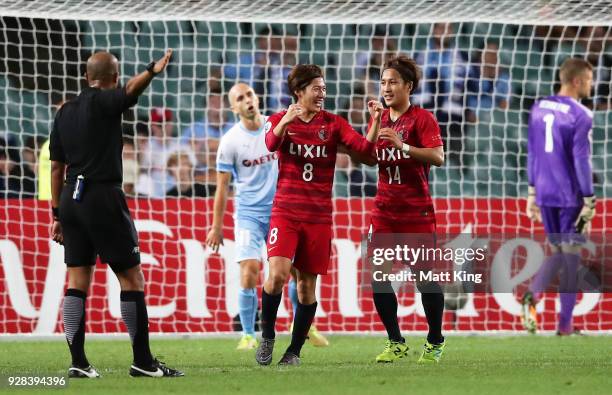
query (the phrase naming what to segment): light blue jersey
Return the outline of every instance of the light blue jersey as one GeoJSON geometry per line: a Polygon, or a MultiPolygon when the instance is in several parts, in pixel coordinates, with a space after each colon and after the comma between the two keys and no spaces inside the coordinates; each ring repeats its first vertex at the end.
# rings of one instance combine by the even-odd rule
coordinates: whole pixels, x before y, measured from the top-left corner
{"type": "MultiPolygon", "coordinates": [[[[277,155],[266,148],[264,126],[267,121],[267,117],[262,117],[261,128],[256,131],[251,131],[245,128],[242,122],[235,124],[221,139],[217,154],[217,171],[233,173],[236,192],[235,203],[235,218],[234,225],[236,249],[235,260],[239,263],[249,260],[261,260],[265,252],[265,242],[267,237],[273,200],[275,194],[278,175],[277,155]]],[[[256,288],[240,289],[239,298],[239,314],[244,336],[255,337],[255,319],[258,303],[256,288]]]]}
{"type": "Polygon", "coordinates": [[[264,126],[267,120],[265,116],[258,131],[251,131],[245,128],[242,122],[238,122],[222,137],[217,154],[217,171],[233,173],[236,189],[236,218],[252,217],[257,218],[265,217],[269,218],[276,189],[278,174],[277,155],[268,151],[265,142],[264,126]]]}

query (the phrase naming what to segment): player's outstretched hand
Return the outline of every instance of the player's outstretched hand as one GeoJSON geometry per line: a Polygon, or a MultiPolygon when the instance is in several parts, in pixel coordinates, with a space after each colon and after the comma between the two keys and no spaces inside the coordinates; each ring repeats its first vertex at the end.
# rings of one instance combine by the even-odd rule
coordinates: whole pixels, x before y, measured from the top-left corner
{"type": "Polygon", "coordinates": [[[172,49],[167,49],[165,55],[155,63],[153,70],[155,74],[162,73],[160,72],[164,71],[171,58],[172,54],[172,49]]]}
{"type": "Polygon", "coordinates": [[[535,191],[534,187],[529,186],[529,189],[526,207],[526,214],[531,221],[535,221],[540,222],[542,221],[541,216],[541,212],[539,208],[536,203],[536,198],[535,191]]]}
{"type": "Polygon", "coordinates": [[[375,119],[380,120],[383,112],[384,108],[381,102],[375,100],[371,100],[367,102],[368,108],[371,118],[375,119]]]}
{"type": "Polygon", "coordinates": [[[205,242],[207,246],[211,248],[215,253],[217,253],[220,245],[223,245],[223,240],[222,231],[214,228],[210,230],[208,234],[205,242]]]}
{"type": "Polygon", "coordinates": [[[61,245],[63,245],[63,235],[62,228],[60,222],[56,220],[56,221],[53,222],[51,230],[51,235],[53,240],[61,245]]]}
{"type": "Polygon", "coordinates": [[[403,145],[403,142],[398,135],[393,129],[389,128],[382,128],[379,132],[379,138],[385,140],[389,141],[395,148],[401,149],[403,145]]]}

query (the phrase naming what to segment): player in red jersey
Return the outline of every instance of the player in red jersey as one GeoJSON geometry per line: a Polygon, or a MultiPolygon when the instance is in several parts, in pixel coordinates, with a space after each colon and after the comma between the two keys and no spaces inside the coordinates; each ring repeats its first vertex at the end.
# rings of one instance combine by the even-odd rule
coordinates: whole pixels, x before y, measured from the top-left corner
{"type": "MultiPolygon", "coordinates": [[[[378,189],[372,214],[370,229],[371,235],[382,234],[404,234],[408,233],[431,234],[435,237],[436,224],[433,204],[429,190],[428,178],[430,165],[441,166],[444,161],[443,145],[438,124],[432,113],[410,103],[410,95],[417,87],[422,73],[415,61],[403,54],[389,59],[384,65],[381,80],[381,93],[387,107],[382,114],[379,138],[375,149],[379,168],[378,189]]],[[[397,298],[390,283],[377,283],[373,296],[377,312],[387,331],[389,339],[383,352],[375,358],[379,362],[391,362],[407,355],[408,348],[399,328],[397,316],[397,298]]],[[[419,362],[439,362],[444,346],[444,338],[441,333],[444,298],[439,284],[434,282],[416,283],[422,295],[422,300],[429,328],[426,344],[419,362]]]]}
{"type": "Polygon", "coordinates": [[[298,365],[300,352],[315,314],[317,306],[315,291],[317,276],[326,274],[331,254],[332,222],[332,188],[337,150],[341,144],[360,157],[372,157],[379,128],[382,105],[373,101],[368,104],[373,121],[366,139],[354,130],[345,119],[322,109],[326,94],[326,87],[321,69],[315,65],[296,65],[288,75],[288,86],[297,102],[284,111],[271,116],[265,126],[267,148],[278,153],[279,175],[272,211],[267,247],[270,270],[262,292],[262,340],[256,354],[258,364],[267,365],[271,363],[275,334],[274,329],[278,307],[281,301],[282,289],[289,275],[292,266],[297,269],[298,303],[294,319],[291,343],[280,361],[279,365],[298,365]]]}

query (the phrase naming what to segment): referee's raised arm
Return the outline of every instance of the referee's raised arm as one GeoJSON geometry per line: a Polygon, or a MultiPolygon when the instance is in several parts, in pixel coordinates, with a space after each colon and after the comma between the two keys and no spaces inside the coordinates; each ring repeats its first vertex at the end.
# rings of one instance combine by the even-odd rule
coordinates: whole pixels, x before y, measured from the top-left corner
{"type": "Polygon", "coordinates": [[[171,58],[172,53],[172,49],[168,49],[163,57],[156,62],[151,62],[143,72],[131,78],[126,85],[126,95],[133,97],[137,97],[141,95],[144,90],[148,87],[154,76],[164,71],[171,58]]]}

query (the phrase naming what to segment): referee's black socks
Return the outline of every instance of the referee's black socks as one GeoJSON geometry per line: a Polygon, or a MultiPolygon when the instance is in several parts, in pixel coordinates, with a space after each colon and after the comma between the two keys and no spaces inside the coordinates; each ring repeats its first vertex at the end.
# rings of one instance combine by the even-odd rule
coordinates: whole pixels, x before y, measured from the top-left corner
{"type": "Polygon", "coordinates": [[[312,323],[314,319],[317,307],[317,301],[309,305],[305,305],[298,302],[295,314],[291,342],[286,351],[292,353],[299,357],[303,345],[306,339],[312,323]]]}
{"type": "Polygon", "coordinates": [[[153,359],[149,346],[148,316],[146,307],[144,291],[121,291],[120,299],[121,301],[121,314],[128,331],[132,344],[135,365],[141,367],[148,367],[152,365],[153,359]]]}
{"type": "Polygon", "coordinates": [[[265,339],[275,339],[275,326],[277,315],[278,310],[282,297],[282,292],[276,295],[270,295],[262,287],[262,311],[261,315],[262,337],[265,339]]]}
{"type": "Polygon", "coordinates": [[[70,351],[72,359],[72,366],[83,368],[89,367],[89,363],[86,357],[84,349],[85,331],[85,307],[87,294],[80,290],[70,288],[66,290],[63,306],[63,315],[64,331],[70,351]]]}

